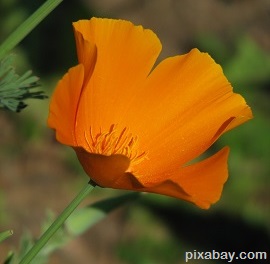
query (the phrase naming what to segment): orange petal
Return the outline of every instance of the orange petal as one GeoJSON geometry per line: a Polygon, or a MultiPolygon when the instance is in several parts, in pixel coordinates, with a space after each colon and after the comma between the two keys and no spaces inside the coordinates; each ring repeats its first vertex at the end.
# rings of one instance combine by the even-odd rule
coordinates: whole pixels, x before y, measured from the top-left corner
{"type": "Polygon", "coordinates": [[[74,30],[76,43],[77,49],[77,54],[79,63],[84,65],[85,73],[85,82],[87,82],[91,76],[93,72],[95,66],[97,54],[97,50],[95,45],[90,41],[84,39],[84,37],[80,32],[76,30],[76,26],[74,26],[74,30]]]}
{"type": "Polygon", "coordinates": [[[239,95],[232,92],[232,88],[222,71],[221,67],[213,61],[209,55],[194,49],[188,54],[167,59],[160,63],[147,79],[147,83],[143,93],[137,93],[137,100],[132,107],[134,109],[134,114],[130,114],[129,126],[133,134],[138,136],[138,142],[140,142],[140,148],[148,153],[148,159],[137,165],[134,169],[139,175],[146,178],[152,175],[162,178],[166,168],[171,168],[178,164],[183,164],[195,158],[207,150],[220,135],[229,129],[246,121],[252,117],[251,109],[246,105],[245,100],[239,95]]]}
{"type": "Polygon", "coordinates": [[[81,93],[83,88],[84,74],[84,67],[80,64],[70,69],[59,82],[52,96],[50,104],[48,122],[48,126],[56,130],[56,136],[57,140],[64,144],[73,146],[76,145],[75,131],[75,127],[77,110],[80,99],[81,93]]]}
{"type": "Polygon", "coordinates": [[[225,147],[217,153],[207,159],[195,164],[182,168],[180,172],[183,176],[180,176],[179,183],[182,187],[191,197],[191,201],[203,208],[208,208],[212,204],[218,201],[220,198],[224,183],[227,181],[228,176],[228,172],[227,163],[229,152],[229,148],[225,147]]]}
{"type": "Polygon", "coordinates": [[[148,192],[161,194],[185,200],[193,203],[202,208],[206,209],[219,200],[224,184],[228,178],[227,162],[229,151],[227,147],[205,160],[189,166],[181,168],[179,166],[175,171],[171,170],[170,172],[164,173],[164,177],[159,182],[155,177],[149,178],[145,181],[141,181],[134,176],[133,174],[126,172],[129,166],[129,159],[123,155],[115,155],[107,156],[96,154],[87,153],[83,148],[74,148],[77,154],[78,158],[86,172],[92,180],[102,187],[148,192]]]}
{"type": "MultiPolygon", "coordinates": [[[[74,149],[78,158],[82,165],[85,171],[93,181],[102,187],[109,187],[113,188],[119,180],[121,181],[126,178],[125,173],[129,166],[130,161],[126,156],[122,155],[114,155],[108,156],[90,153],[86,152],[83,148],[78,147],[74,149]]],[[[128,178],[120,188],[124,189],[128,187],[128,178]]]]}
{"type": "Polygon", "coordinates": [[[226,182],[228,176],[227,163],[229,148],[226,147],[214,155],[202,161],[192,165],[178,169],[171,173],[171,175],[165,176],[163,181],[155,183],[153,178],[151,183],[147,183],[148,186],[144,188],[145,191],[152,192],[183,199],[191,202],[202,208],[207,209],[212,204],[218,201],[220,198],[224,183],[226,182]]]}
{"type": "MultiPolygon", "coordinates": [[[[103,19],[98,19],[94,18],[90,20],[84,20],[74,23],[75,30],[83,35],[84,39],[94,44],[97,48],[97,60],[93,74],[83,95],[79,109],[78,119],[78,123],[85,131],[89,131],[91,125],[94,134],[98,133],[100,129],[108,129],[113,124],[121,124],[123,117],[128,108],[131,98],[136,94],[137,90],[142,88],[142,84],[151,70],[161,49],[161,45],[156,35],[151,30],[145,30],[140,26],[135,26],[130,22],[121,20],[103,19]]],[[[87,147],[86,141],[82,139],[81,145],[87,147]]]]}

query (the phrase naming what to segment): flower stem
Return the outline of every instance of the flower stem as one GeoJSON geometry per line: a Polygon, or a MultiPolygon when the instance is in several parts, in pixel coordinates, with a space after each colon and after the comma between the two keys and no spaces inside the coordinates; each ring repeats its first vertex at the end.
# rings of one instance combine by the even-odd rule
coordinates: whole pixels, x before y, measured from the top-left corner
{"type": "Polygon", "coordinates": [[[6,230],[8,231],[1,232],[0,235],[0,242],[4,241],[6,239],[12,235],[13,233],[13,231],[11,230],[6,230]]]}
{"type": "Polygon", "coordinates": [[[0,59],[2,59],[6,53],[12,49],[26,36],[49,14],[64,0],[48,0],[42,5],[29,17],[8,37],[0,47],[0,59]]]}
{"type": "Polygon", "coordinates": [[[94,182],[90,181],[79,193],[74,199],[64,210],[59,216],[45,232],[41,237],[27,253],[22,259],[19,263],[20,264],[27,264],[31,262],[32,260],[40,251],[48,241],[62,225],[65,221],[87,195],[93,190],[96,185],[94,182]]]}

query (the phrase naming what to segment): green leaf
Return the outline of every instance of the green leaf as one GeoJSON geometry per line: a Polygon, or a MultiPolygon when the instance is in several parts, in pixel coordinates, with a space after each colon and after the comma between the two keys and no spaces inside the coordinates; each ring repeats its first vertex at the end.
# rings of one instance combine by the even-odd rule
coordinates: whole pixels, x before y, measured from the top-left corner
{"type": "Polygon", "coordinates": [[[100,221],[107,216],[108,212],[109,213],[118,207],[126,203],[134,200],[140,196],[140,193],[135,192],[131,192],[118,197],[111,198],[101,201],[95,203],[84,208],[82,208],[74,212],[67,220],[65,225],[69,233],[74,236],[80,235],[90,228],[95,224],[100,221]]]}
{"type": "Polygon", "coordinates": [[[27,106],[23,100],[30,99],[43,99],[47,98],[42,91],[33,91],[33,89],[39,86],[38,82],[39,78],[35,76],[32,76],[32,72],[28,71],[21,76],[17,75],[13,66],[12,65],[14,59],[14,55],[9,55],[2,60],[0,64],[0,108],[10,110],[15,112],[19,112],[27,106]]]}
{"type": "Polygon", "coordinates": [[[0,242],[4,241],[5,240],[11,236],[13,235],[13,231],[11,230],[6,230],[8,231],[1,232],[0,235],[0,242]]]}

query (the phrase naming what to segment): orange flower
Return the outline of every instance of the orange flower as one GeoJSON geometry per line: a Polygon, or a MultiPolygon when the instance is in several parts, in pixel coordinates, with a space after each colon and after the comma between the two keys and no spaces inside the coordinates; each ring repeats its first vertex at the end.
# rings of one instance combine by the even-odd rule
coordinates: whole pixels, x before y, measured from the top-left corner
{"type": "Polygon", "coordinates": [[[190,162],[208,149],[222,134],[252,118],[251,110],[240,95],[233,93],[231,86],[223,74],[221,67],[207,54],[194,49],[186,55],[171,57],[163,61],[153,69],[154,64],[161,50],[160,41],[151,30],[146,30],[127,21],[119,20],[93,18],[89,20],[83,20],[73,23],[75,34],[79,64],[72,68],[68,72],[58,84],[52,97],[48,122],[49,126],[56,130],[57,141],[73,147],[86,173],[100,186],[121,189],[158,193],[190,201],[202,208],[207,208],[219,199],[224,184],[227,179],[227,161],[229,150],[226,146],[214,155],[202,161],[191,164],[190,162]]]}

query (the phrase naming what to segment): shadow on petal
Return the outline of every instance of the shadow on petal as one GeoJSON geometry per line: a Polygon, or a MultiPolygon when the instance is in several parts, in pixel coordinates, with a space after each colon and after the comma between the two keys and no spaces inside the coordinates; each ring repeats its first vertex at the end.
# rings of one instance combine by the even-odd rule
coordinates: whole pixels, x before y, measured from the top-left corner
{"type": "Polygon", "coordinates": [[[212,142],[215,142],[225,131],[226,133],[226,131],[228,127],[231,123],[234,119],[235,121],[235,117],[231,117],[223,123],[215,134],[212,139],[212,142]]]}
{"type": "Polygon", "coordinates": [[[93,181],[101,187],[105,187],[119,189],[123,189],[130,190],[139,189],[143,187],[141,184],[131,173],[127,172],[130,164],[130,160],[126,156],[118,154],[108,156],[97,154],[90,153],[79,147],[74,148],[74,149],[80,162],[82,165],[85,171],[93,181]]]}

